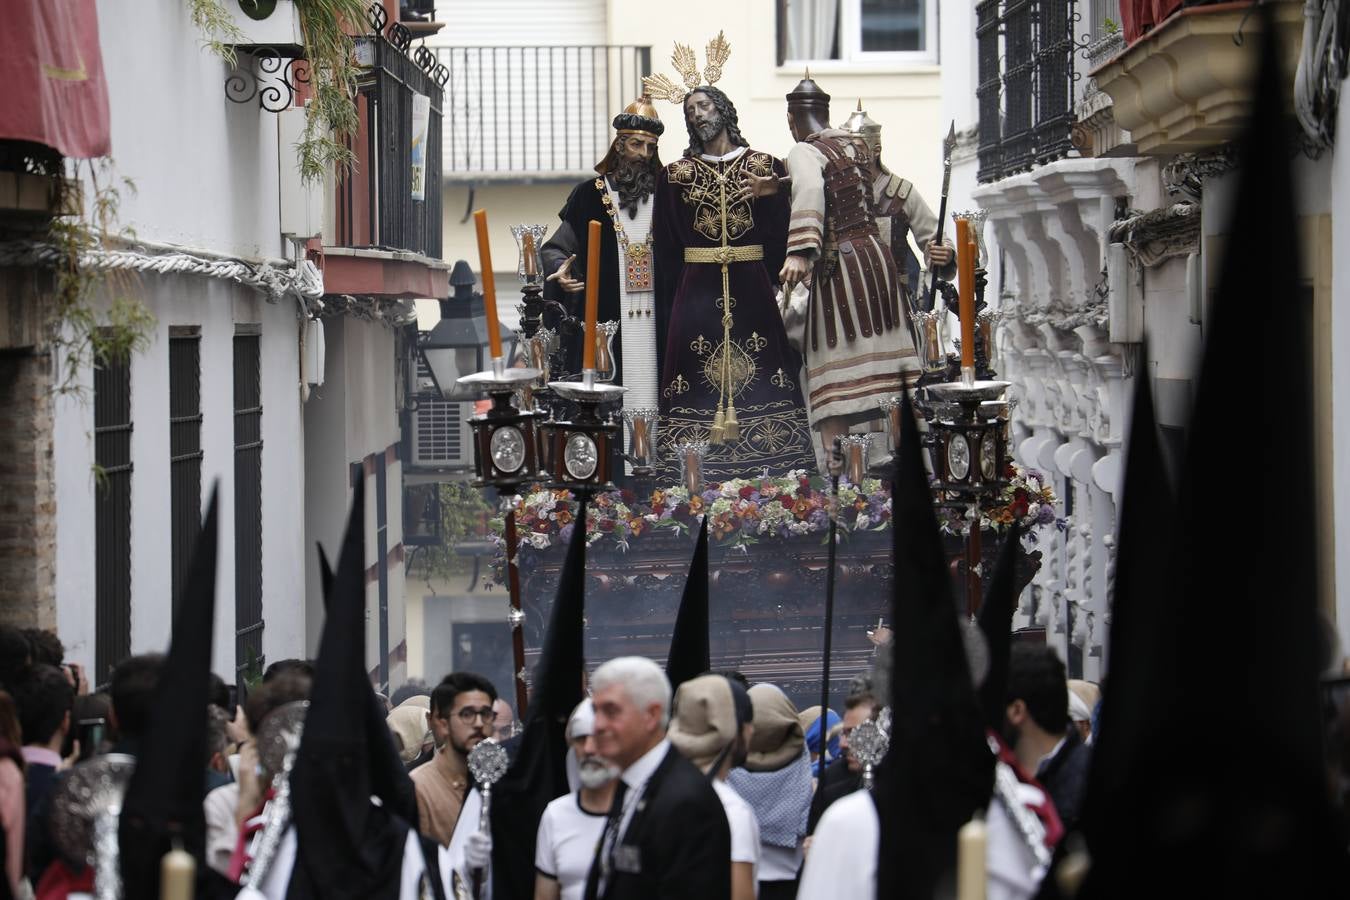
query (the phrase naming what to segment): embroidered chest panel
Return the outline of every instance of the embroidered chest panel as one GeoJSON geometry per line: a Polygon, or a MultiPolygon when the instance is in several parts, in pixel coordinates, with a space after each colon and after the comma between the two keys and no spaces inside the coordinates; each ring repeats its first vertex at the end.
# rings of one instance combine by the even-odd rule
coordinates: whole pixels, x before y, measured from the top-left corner
{"type": "Polygon", "coordinates": [[[692,158],[681,159],[667,166],[668,178],[672,185],[679,186],[682,201],[693,209],[693,229],[711,241],[722,242],[724,220],[726,242],[733,242],[754,228],[752,198],[737,199],[743,173],[764,177],[773,175],[773,158],[767,153],[747,151],[729,163],[715,164],[692,158]],[[727,201],[724,211],[723,196],[727,201]]]}

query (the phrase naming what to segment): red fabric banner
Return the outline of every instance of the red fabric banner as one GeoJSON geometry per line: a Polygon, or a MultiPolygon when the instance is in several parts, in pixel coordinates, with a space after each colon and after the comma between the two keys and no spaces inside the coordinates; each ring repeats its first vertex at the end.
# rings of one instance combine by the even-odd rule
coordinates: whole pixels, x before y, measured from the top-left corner
{"type": "Polygon", "coordinates": [[[0,29],[0,83],[4,97],[0,101],[0,139],[32,141],[48,146],[69,157],[86,158],[109,155],[110,147],[109,103],[101,56],[95,0],[15,0],[6,4],[5,26],[0,29]]]}

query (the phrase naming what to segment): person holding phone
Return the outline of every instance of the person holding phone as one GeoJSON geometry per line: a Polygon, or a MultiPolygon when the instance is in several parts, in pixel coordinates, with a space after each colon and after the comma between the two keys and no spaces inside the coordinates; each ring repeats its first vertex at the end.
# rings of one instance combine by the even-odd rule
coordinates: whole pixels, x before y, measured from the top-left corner
{"type": "Polygon", "coordinates": [[[60,771],[69,764],[61,757],[61,749],[71,726],[75,689],[61,669],[50,664],[35,664],[13,689],[24,745],[21,750],[26,770],[26,823],[27,843],[25,872],[34,885],[53,857],[53,851],[45,824],[49,799],[60,771]]]}

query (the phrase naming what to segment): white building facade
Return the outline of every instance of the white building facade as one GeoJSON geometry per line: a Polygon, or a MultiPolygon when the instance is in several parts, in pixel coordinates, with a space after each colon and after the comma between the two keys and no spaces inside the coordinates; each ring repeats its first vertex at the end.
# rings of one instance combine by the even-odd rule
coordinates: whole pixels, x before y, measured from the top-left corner
{"type": "MultiPolygon", "coordinates": [[[[944,66],[944,108],[951,110],[963,143],[954,177],[953,207],[986,210],[990,281],[985,297],[1000,310],[1001,376],[1013,382],[1017,462],[1045,471],[1055,480],[1068,529],[1042,545],[1042,567],[1023,599],[1018,625],[1043,627],[1076,676],[1096,680],[1106,672],[1116,528],[1130,396],[1139,378],[1151,378],[1165,457],[1174,469],[1181,459],[1210,305],[1217,282],[1237,177],[1231,145],[1242,133],[1259,44],[1257,18],[1229,5],[1190,4],[1141,34],[1120,30],[1131,0],[983,0],[952,12],[969,17],[968,26],[943,38],[964,46],[970,66],[944,66]]],[[[1314,355],[1322,606],[1344,641],[1350,638],[1350,560],[1335,540],[1336,506],[1350,483],[1343,400],[1334,404],[1332,386],[1345,380],[1346,362],[1334,352],[1348,294],[1332,264],[1339,241],[1333,214],[1350,212],[1350,196],[1333,146],[1306,138],[1292,161],[1303,263],[1299,296],[1275,314],[1307,315],[1314,324],[1314,355]]],[[[1291,109],[1297,67],[1306,68],[1306,85],[1341,84],[1327,45],[1313,40],[1338,3],[1271,3],[1285,63],[1291,109]]],[[[1332,101],[1322,123],[1325,129],[1344,116],[1332,101]]]]}
{"type": "MultiPolygon", "coordinates": [[[[296,140],[303,125],[304,80],[290,62],[304,49],[295,5],[286,0],[263,22],[235,16],[244,33],[235,67],[208,50],[187,4],[158,0],[130,17],[118,4],[99,2],[97,30],[109,106],[110,156],[80,167],[86,216],[117,187],[113,235],[81,263],[97,276],[91,311],[102,320],[131,301],[149,314],[142,341],[126,358],[89,358],[67,379],[60,349],[42,339],[42,296],[5,290],[6,329],[3,408],[25,426],[10,437],[24,464],[2,474],[6,485],[23,488],[22,502],[4,506],[3,534],[24,538],[14,521],[31,513],[35,538],[5,556],[0,582],[0,620],[57,630],[71,662],[82,663],[100,685],[123,657],[167,648],[175,601],[213,485],[218,487],[220,534],[213,669],[228,682],[255,680],[270,661],[315,654],[324,612],[315,543],[336,559],[355,483],[365,484],[369,669],[379,687],[403,680],[406,654],[403,592],[401,411],[412,344],[404,338],[416,297],[448,297],[446,267],[440,261],[440,207],[406,187],[419,171],[411,165],[411,93],[422,94],[431,112],[424,136],[438,157],[425,168],[439,183],[440,89],[429,66],[419,65],[397,41],[398,3],[372,3],[360,97],[356,171],[306,184],[298,176],[296,140]]],[[[14,285],[51,284],[31,243],[0,240],[0,264],[14,285]]],[[[9,225],[14,203],[3,195],[0,224],[9,225]]]]}

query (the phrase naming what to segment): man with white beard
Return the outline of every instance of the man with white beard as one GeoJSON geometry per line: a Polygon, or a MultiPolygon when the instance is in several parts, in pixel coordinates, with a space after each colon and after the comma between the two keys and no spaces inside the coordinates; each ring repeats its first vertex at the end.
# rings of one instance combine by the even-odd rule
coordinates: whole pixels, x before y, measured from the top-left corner
{"type": "Polygon", "coordinates": [[[615,784],[621,769],[598,756],[593,735],[595,713],[590,698],[578,705],[569,719],[566,732],[572,755],[567,770],[574,791],[554,800],[546,808],[539,826],[536,847],[536,873],[534,900],[582,900],[588,874],[612,804],[615,784]]]}

